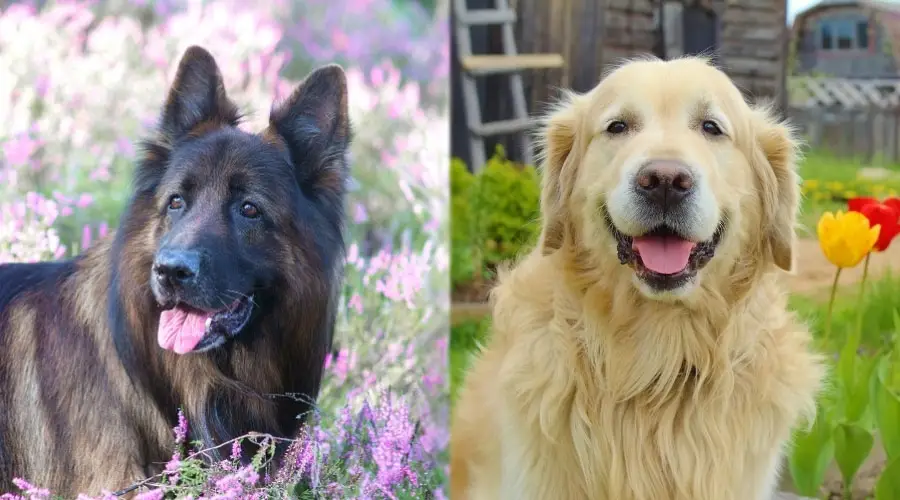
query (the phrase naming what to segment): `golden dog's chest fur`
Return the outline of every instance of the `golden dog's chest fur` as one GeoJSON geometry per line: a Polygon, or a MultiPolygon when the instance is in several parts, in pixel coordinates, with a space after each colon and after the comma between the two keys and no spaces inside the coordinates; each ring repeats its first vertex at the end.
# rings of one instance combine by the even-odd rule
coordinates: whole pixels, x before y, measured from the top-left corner
{"type": "Polygon", "coordinates": [[[725,319],[722,332],[698,332],[699,323],[687,313],[656,304],[654,312],[622,309],[630,291],[624,288],[606,296],[589,290],[581,297],[564,289],[566,271],[558,267],[559,259],[532,255],[496,288],[492,344],[475,361],[465,392],[461,396],[452,435],[452,498],[487,499],[552,499],[647,500],[653,499],[750,500],[769,498],[774,489],[784,444],[797,417],[811,411],[822,370],[818,358],[808,351],[809,334],[784,312],[784,301],[770,277],[762,281],[755,294],[731,313],[742,320],[725,319]],[[694,370],[669,361],[687,353],[694,370]],[[596,307],[596,321],[590,319],[589,307],[596,307]]]}

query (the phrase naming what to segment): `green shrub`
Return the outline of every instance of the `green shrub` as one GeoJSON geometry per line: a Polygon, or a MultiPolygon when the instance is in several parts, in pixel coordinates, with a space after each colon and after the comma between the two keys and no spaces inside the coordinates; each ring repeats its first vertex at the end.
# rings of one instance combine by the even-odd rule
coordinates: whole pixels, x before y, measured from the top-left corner
{"type": "Polygon", "coordinates": [[[454,286],[489,277],[498,264],[515,258],[533,243],[539,231],[538,219],[540,190],[539,177],[534,167],[518,165],[507,159],[499,147],[498,152],[489,160],[482,171],[473,176],[461,160],[455,159],[451,165],[452,247],[451,278],[454,286]]]}
{"type": "Polygon", "coordinates": [[[460,160],[455,158],[451,161],[450,176],[451,200],[451,280],[454,285],[471,281],[475,275],[475,268],[473,254],[474,246],[472,216],[469,199],[472,186],[475,182],[475,177],[468,170],[465,164],[460,160]]]}

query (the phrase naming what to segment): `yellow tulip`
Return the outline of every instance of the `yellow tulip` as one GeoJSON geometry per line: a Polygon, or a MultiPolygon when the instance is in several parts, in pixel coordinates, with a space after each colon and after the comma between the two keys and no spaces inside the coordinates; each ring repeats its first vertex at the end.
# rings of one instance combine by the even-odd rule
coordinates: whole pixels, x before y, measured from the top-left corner
{"type": "Polygon", "coordinates": [[[825,212],[819,220],[819,224],[816,231],[819,236],[819,244],[830,262],[839,267],[855,267],[872,249],[881,231],[881,226],[869,227],[869,219],[859,212],[850,212],[844,213],[839,210],[836,214],[825,212]]]}
{"type": "Polygon", "coordinates": [[[817,226],[817,232],[820,245],[827,259],[835,265],[841,268],[855,267],[871,250],[878,239],[880,232],[880,226],[876,225],[870,228],[868,219],[859,212],[850,212],[844,213],[839,211],[835,214],[826,211],[820,219],[817,226]]]}

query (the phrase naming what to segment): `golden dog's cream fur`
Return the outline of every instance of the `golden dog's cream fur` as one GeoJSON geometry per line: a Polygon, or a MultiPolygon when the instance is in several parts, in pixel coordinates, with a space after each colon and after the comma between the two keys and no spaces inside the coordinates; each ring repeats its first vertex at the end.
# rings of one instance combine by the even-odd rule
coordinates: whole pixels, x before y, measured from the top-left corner
{"type": "Polygon", "coordinates": [[[686,58],[672,61],[634,60],[619,67],[586,95],[569,94],[548,117],[543,129],[542,232],[537,247],[510,271],[503,272],[493,294],[493,336],[473,364],[457,404],[452,430],[451,499],[580,500],[754,500],[771,498],[777,482],[782,455],[793,427],[815,412],[814,398],[825,371],[819,357],[810,352],[810,334],[786,308],[786,294],[779,284],[779,269],[792,270],[799,194],[795,169],[797,146],[790,129],[767,109],[749,106],[728,77],[702,59],[686,58]],[[674,294],[654,295],[636,282],[632,269],[616,260],[616,243],[598,208],[607,203],[635,165],[650,158],[676,158],[696,169],[701,188],[707,190],[706,211],[727,218],[727,230],[714,256],[692,285],[674,294]],[[603,131],[614,117],[627,117],[634,129],[624,136],[607,136],[603,131]],[[709,138],[698,126],[706,118],[716,119],[725,135],[709,138]]]}

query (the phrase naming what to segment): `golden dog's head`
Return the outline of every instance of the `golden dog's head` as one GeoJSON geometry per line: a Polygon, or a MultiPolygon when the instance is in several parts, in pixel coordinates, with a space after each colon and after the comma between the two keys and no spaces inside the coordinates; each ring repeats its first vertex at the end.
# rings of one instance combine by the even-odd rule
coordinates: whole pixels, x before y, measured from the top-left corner
{"type": "Polygon", "coordinates": [[[565,248],[587,258],[603,271],[603,280],[629,279],[648,298],[685,298],[698,288],[731,286],[772,264],[786,270],[792,269],[799,191],[795,169],[797,145],[789,127],[777,120],[767,108],[749,106],[728,76],[701,58],[685,58],[671,61],[635,60],[618,67],[587,95],[570,94],[547,119],[541,138],[543,149],[542,232],[540,246],[546,254],[565,248]]]}

